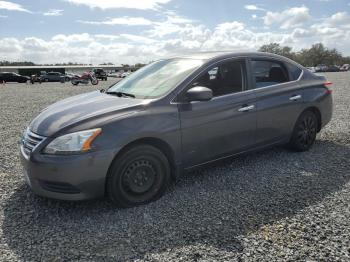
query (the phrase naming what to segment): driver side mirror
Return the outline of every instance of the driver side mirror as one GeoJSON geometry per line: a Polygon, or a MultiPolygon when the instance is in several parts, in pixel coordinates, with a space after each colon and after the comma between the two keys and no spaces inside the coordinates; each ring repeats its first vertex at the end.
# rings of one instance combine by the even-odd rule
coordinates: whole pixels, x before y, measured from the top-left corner
{"type": "Polygon", "coordinates": [[[198,87],[193,87],[189,89],[186,93],[186,97],[188,102],[197,101],[208,101],[212,99],[213,98],[213,94],[212,90],[206,87],[200,86],[196,86],[198,87]]]}

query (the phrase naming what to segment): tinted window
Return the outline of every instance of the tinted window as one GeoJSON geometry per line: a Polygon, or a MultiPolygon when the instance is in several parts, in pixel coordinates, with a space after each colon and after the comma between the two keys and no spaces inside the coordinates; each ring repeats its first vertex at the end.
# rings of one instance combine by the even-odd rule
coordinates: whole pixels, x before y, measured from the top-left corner
{"type": "Polygon", "coordinates": [[[232,61],[230,62],[226,62],[214,67],[207,71],[203,74],[194,82],[193,86],[204,86],[212,89],[214,97],[221,96],[232,93],[235,93],[243,91],[245,82],[245,67],[243,61],[232,61]]]}
{"type": "Polygon", "coordinates": [[[291,77],[291,81],[293,81],[298,80],[302,72],[302,70],[298,67],[294,65],[287,63],[287,67],[291,77]]]}
{"type": "Polygon", "coordinates": [[[275,61],[263,60],[253,60],[252,63],[252,67],[256,85],[256,88],[260,88],[274,85],[287,82],[289,81],[288,71],[286,69],[283,64],[275,61]]]}

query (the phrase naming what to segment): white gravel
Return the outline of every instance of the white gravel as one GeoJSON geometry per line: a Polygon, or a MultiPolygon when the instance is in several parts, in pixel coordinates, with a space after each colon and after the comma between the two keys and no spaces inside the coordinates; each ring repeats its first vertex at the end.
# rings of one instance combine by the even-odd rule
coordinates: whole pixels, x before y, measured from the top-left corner
{"type": "MultiPolygon", "coordinates": [[[[24,128],[44,107],[62,98],[96,89],[92,86],[73,87],[70,83],[63,84],[45,83],[41,85],[9,84],[0,87],[0,225],[0,261],[66,261],[70,260],[93,261],[268,261],[350,261],[350,111],[350,73],[327,73],[329,80],[334,82],[334,119],[319,136],[316,145],[309,153],[293,153],[283,148],[276,148],[227,160],[193,171],[170,187],[165,196],[155,203],[132,209],[116,209],[106,200],[79,202],[63,202],[41,198],[32,194],[22,179],[17,144],[24,128]]],[[[97,88],[107,87],[110,82],[102,82],[97,88]]]]}

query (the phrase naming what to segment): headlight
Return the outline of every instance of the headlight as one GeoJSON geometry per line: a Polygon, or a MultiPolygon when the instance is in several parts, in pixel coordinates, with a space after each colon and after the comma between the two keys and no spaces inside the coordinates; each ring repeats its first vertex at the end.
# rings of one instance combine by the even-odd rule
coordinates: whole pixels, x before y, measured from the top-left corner
{"type": "Polygon", "coordinates": [[[64,154],[84,152],[91,150],[91,144],[94,140],[101,132],[101,127],[96,129],[82,131],[61,136],[55,139],[48,145],[46,147],[43,152],[47,154],[64,154]]]}

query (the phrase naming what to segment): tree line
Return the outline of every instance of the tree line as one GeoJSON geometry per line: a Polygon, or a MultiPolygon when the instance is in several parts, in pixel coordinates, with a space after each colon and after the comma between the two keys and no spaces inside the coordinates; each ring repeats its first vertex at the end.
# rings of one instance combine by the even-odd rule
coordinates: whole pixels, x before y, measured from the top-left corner
{"type": "Polygon", "coordinates": [[[350,56],[345,57],[336,49],[330,49],[326,47],[321,43],[315,44],[310,48],[303,49],[295,53],[292,48],[288,46],[282,46],[277,43],[272,43],[270,44],[264,45],[259,48],[259,52],[268,52],[287,57],[303,65],[304,66],[311,67],[322,64],[329,65],[327,66],[333,65],[337,65],[350,64],[350,56]]]}
{"type": "MultiPolygon", "coordinates": [[[[289,58],[305,66],[310,67],[315,66],[320,64],[333,65],[337,65],[350,64],[350,56],[343,56],[341,52],[336,49],[330,49],[326,47],[321,43],[314,44],[311,48],[306,48],[296,52],[291,47],[287,46],[282,46],[277,43],[269,43],[271,44],[264,45],[259,48],[259,52],[267,52],[276,54],[284,56],[289,58]]],[[[36,64],[30,61],[16,62],[4,61],[0,61],[0,66],[28,66],[43,65],[41,64],[36,64]]],[[[70,62],[68,63],[46,64],[47,65],[63,66],[68,65],[88,65],[79,63],[70,62]]],[[[122,67],[130,67],[139,68],[145,65],[145,64],[138,63],[134,65],[129,65],[123,64],[122,67]]],[[[114,64],[109,62],[100,64],[101,65],[112,65],[114,64]]]]}

